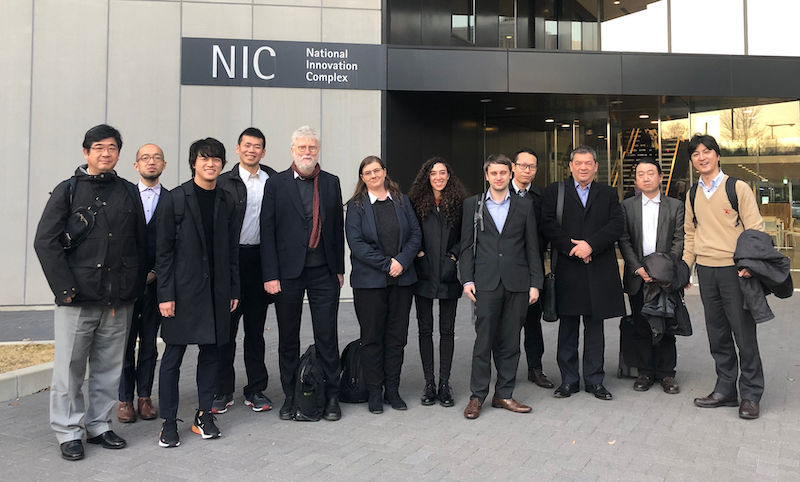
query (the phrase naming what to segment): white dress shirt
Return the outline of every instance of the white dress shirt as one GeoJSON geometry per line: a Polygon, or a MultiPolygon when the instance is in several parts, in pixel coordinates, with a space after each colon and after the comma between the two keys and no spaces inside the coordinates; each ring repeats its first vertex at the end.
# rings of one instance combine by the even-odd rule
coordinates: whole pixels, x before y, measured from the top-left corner
{"type": "Polygon", "coordinates": [[[160,197],[161,187],[160,183],[158,183],[154,186],[152,188],[144,185],[140,180],[137,185],[139,190],[141,200],[145,216],[146,223],[149,223],[157,206],[160,197]]]}
{"type": "Polygon", "coordinates": [[[247,192],[247,200],[243,222],[240,234],[240,239],[239,243],[242,245],[256,245],[260,244],[260,213],[263,197],[265,184],[269,176],[267,173],[259,168],[256,174],[252,174],[240,165],[238,167],[240,176],[245,185],[247,192]]]}
{"type": "Polygon", "coordinates": [[[642,201],[642,255],[646,256],[656,251],[656,245],[658,225],[659,210],[661,199],[660,192],[650,200],[644,193],[641,197],[642,201]]]}

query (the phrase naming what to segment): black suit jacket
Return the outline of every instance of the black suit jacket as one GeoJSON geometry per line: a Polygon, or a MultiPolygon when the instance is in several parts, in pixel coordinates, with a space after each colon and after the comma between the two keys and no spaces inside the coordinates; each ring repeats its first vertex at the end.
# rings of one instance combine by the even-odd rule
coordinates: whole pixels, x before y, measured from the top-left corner
{"type": "MultiPolygon", "coordinates": [[[[635,272],[642,267],[643,256],[642,251],[642,194],[625,199],[621,204],[625,229],[619,240],[619,248],[625,262],[625,268],[623,278],[623,285],[627,294],[637,294],[642,287],[643,281],[635,272]]],[[[676,199],[668,197],[662,194],[659,208],[656,239],[656,252],[674,254],[679,260],[683,254],[684,234],[684,206],[682,202],[676,199]]]]}
{"type": "Polygon", "coordinates": [[[479,194],[467,199],[464,203],[462,222],[460,269],[463,283],[474,282],[476,290],[489,291],[496,289],[501,282],[506,290],[513,292],[527,292],[530,287],[542,288],[543,276],[538,243],[538,234],[533,204],[511,194],[508,215],[501,233],[497,228],[484,202],[481,203],[484,223],[483,232],[479,227],[475,241],[473,221],[479,198],[483,195],[479,194]],[[477,241],[476,254],[473,254],[473,245],[477,241]]]}
{"type": "Polygon", "coordinates": [[[166,343],[183,345],[194,344],[227,344],[230,336],[230,300],[240,299],[238,243],[239,232],[235,222],[235,202],[228,192],[220,188],[216,190],[214,209],[213,273],[207,259],[206,241],[199,206],[193,184],[192,179],[168,192],[163,191],[158,204],[164,209],[157,219],[157,246],[155,270],[158,284],[157,293],[159,302],[175,301],[175,318],[162,318],[161,335],[166,343]],[[180,203],[184,204],[182,216],[176,216],[174,207],[180,203]]]}
{"type": "Polygon", "coordinates": [[[608,318],[625,315],[625,306],[614,244],[623,233],[623,219],[616,191],[602,183],[592,181],[585,208],[581,203],[575,187],[573,177],[563,180],[551,184],[545,191],[542,209],[542,232],[550,243],[551,249],[558,252],[555,274],[558,310],[560,315],[590,315],[594,318],[608,318]],[[568,254],[574,246],[570,239],[583,239],[593,248],[592,261],[586,264],[581,259],[568,254]],[[556,217],[557,194],[559,182],[565,185],[564,207],[562,225],[558,225],[556,217]]]}
{"type": "MultiPolygon", "coordinates": [[[[311,220],[307,220],[294,173],[290,168],[269,178],[266,184],[261,211],[261,250],[263,281],[268,281],[298,278],[304,269],[311,228],[311,220]]],[[[322,237],[319,248],[324,248],[330,274],[344,274],[344,264],[343,208],[340,184],[338,177],[325,171],[319,171],[319,184],[320,213],[322,225],[322,237]]]]}

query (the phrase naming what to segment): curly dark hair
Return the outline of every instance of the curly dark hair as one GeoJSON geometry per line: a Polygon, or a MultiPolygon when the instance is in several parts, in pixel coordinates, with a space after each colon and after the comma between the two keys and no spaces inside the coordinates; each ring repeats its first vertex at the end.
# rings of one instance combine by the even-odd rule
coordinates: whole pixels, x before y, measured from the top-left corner
{"type": "Polygon", "coordinates": [[[438,163],[443,164],[449,175],[449,179],[443,190],[439,207],[449,227],[458,225],[462,215],[462,208],[463,202],[466,197],[466,188],[454,173],[449,163],[444,158],[436,156],[426,161],[419,170],[408,193],[409,199],[412,204],[419,219],[424,220],[432,211],[435,205],[433,189],[430,182],[430,174],[434,165],[438,163]]]}

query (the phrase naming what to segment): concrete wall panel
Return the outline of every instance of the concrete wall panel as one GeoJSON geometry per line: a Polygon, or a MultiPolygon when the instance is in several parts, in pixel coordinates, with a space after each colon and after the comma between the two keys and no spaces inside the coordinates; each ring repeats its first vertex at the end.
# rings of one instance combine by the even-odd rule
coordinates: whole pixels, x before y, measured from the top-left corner
{"type": "Polygon", "coordinates": [[[252,6],[239,4],[235,5],[196,3],[184,2],[182,12],[182,37],[234,38],[239,39],[250,39],[252,32],[252,6]]]}
{"type": "Polygon", "coordinates": [[[269,40],[304,41],[320,41],[321,33],[321,20],[320,9],[316,8],[277,6],[254,6],[253,38],[269,40]]]}
{"type": "MultiPolygon", "coordinates": [[[[78,165],[84,162],[81,145],[86,129],[106,121],[106,64],[108,16],[107,3],[82,0],[39,0],[34,5],[33,73],[30,165],[31,173],[29,197],[29,237],[31,241],[49,193],[58,182],[70,176],[78,165]]],[[[34,252],[29,248],[26,258],[26,303],[52,303],[53,296],[47,285],[34,252]]]]}
{"type": "Polygon", "coordinates": [[[322,6],[328,8],[333,7],[344,8],[367,9],[380,10],[382,6],[382,0],[322,0],[322,6]]]}
{"type": "Polygon", "coordinates": [[[377,10],[367,10],[324,8],[322,14],[322,42],[329,42],[381,44],[381,12],[377,10]]]}
{"type": "Polygon", "coordinates": [[[164,150],[168,167],[162,177],[163,184],[170,188],[176,185],[178,178],[179,150],[180,65],[180,5],[176,3],[148,1],[125,1],[115,0],[111,2],[109,35],[108,120],[121,131],[125,144],[117,171],[134,183],[139,177],[132,165],[138,147],[145,143],[156,143],[164,150]]]}
{"type": "Polygon", "coordinates": [[[24,304],[24,292],[25,258],[23,254],[32,249],[32,241],[27,238],[28,206],[29,148],[32,23],[32,4],[27,0],[8,0],[0,3],[0,44],[7,46],[0,50],[0,68],[4,73],[0,78],[0,141],[4,153],[4,162],[0,164],[0,203],[3,207],[6,225],[13,228],[4,230],[2,237],[4,249],[0,253],[0,305],[24,304]]]}
{"type": "MultiPolygon", "coordinates": [[[[280,172],[288,168],[291,163],[290,146],[292,133],[298,126],[309,125],[320,130],[320,91],[315,89],[282,88],[253,89],[253,125],[259,128],[265,133],[267,149],[265,161],[269,166],[280,172]]],[[[323,157],[326,148],[323,132],[323,157]]]]}

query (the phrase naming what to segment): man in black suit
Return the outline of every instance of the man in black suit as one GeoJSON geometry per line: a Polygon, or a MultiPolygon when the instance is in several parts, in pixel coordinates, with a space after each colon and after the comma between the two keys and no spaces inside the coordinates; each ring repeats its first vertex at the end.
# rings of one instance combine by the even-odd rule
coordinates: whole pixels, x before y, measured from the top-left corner
{"type": "Polygon", "coordinates": [[[628,295],[634,322],[632,338],[628,344],[623,343],[622,350],[627,364],[638,368],[638,377],[633,386],[635,391],[647,391],[658,378],[664,391],[669,394],[679,394],[679,386],[675,378],[675,370],[677,359],[675,335],[664,333],[660,340],[654,344],[649,323],[641,314],[643,303],[643,285],[653,281],[642,265],[642,259],[653,252],[668,253],[680,258],[683,252],[684,225],[684,204],[676,199],[661,195],[660,189],[663,176],[659,163],[650,157],[639,160],[635,168],[635,185],[642,193],[621,202],[625,231],[619,241],[620,250],[625,261],[623,284],[628,295]]]}
{"type": "Polygon", "coordinates": [[[248,384],[243,387],[244,403],[256,412],[272,410],[272,401],[264,394],[269,380],[264,358],[265,354],[264,328],[267,309],[274,297],[264,291],[261,272],[260,233],[260,215],[265,187],[268,178],[277,174],[275,170],[259,163],[265,156],[265,137],[261,130],[250,126],[239,135],[236,148],[240,161],[231,170],[219,176],[219,185],[233,196],[237,203],[239,230],[239,255],[241,298],[237,309],[231,312],[230,342],[220,348],[218,385],[212,410],[215,414],[225,413],[233,403],[233,394],[235,387],[235,376],[234,363],[239,320],[243,319],[244,339],[244,361],[248,384]]]}
{"type": "Polygon", "coordinates": [[[137,417],[133,404],[134,389],[137,389],[138,396],[137,405],[139,415],[144,421],[157,418],[157,412],[152,403],[151,395],[157,358],[157,336],[160,323],[160,317],[156,292],[156,276],[154,271],[156,248],[156,217],[161,212],[158,208],[162,189],[159,179],[166,165],[162,149],[154,144],[145,144],[137,151],[134,167],[140,175],[140,180],[137,185],[147,224],[146,284],[143,296],[134,303],[131,327],[128,337],[119,388],[119,406],[117,416],[119,421],[125,423],[135,422],[137,417]],[[137,338],[139,342],[138,364],[135,355],[137,338]]]}
{"type": "MultiPolygon", "coordinates": [[[[543,388],[553,388],[554,384],[549,379],[542,369],[542,358],[544,351],[544,345],[541,322],[541,301],[537,302],[528,306],[527,313],[524,323],[524,345],[528,368],[528,380],[543,388]]],[[[510,186],[511,193],[532,202],[538,227],[540,228],[542,197],[542,190],[532,182],[537,174],[538,158],[535,152],[529,148],[522,148],[515,154],[513,168],[513,176],[510,186]]],[[[544,253],[546,249],[546,244],[539,228],[539,257],[538,262],[543,265],[544,253]]]]}
{"type": "Polygon", "coordinates": [[[477,225],[467,221],[462,223],[462,247],[460,266],[466,296],[475,302],[476,320],[476,339],[474,343],[470,387],[472,394],[463,414],[468,419],[477,419],[488,392],[491,379],[491,359],[494,358],[497,376],[492,406],[520,413],[529,413],[531,408],[512,399],[520,352],[520,331],[525,317],[527,306],[536,302],[543,283],[543,277],[539,254],[537,226],[532,204],[510,194],[511,162],[505,155],[491,155],[484,164],[485,176],[490,185],[485,197],[479,194],[468,199],[464,202],[463,220],[474,220],[479,212],[477,225]]]}
{"type": "Polygon", "coordinates": [[[557,359],[563,381],[553,394],[558,398],[566,398],[579,391],[579,372],[578,343],[581,316],[584,324],[583,376],[586,391],[603,400],[611,400],[612,394],[603,386],[604,370],[604,319],[625,315],[625,307],[614,245],[623,232],[623,220],[616,192],[608,186],[594,181],[598,168],[596,153],[590,146],[579,146],[570,153],[569,166],[572,176],[563,181],[554,182],[545,191],[542,209],[542,231],[556,259],[555,273],[558,311],[560,320],[558,339],[557,359]],[[557,213],[559,185],[563,185],[563,217],[559,224],[557,213]]]}
{"type": "Polygon", "coordinates": [[[291,152],[293,162],[290,168],[270,178],[267,183],[261,210],[261,253],[264,287],[269,294],[277,294],[276,309],[279,332],[279,364],[282,386],[286,399],[278,415],[283,421],[294,418],[295,410],[293,397],[300,354],[300,331],[303,297],[307,293],[311,313],[315,346],[325,379],[326,405],[322,416],[327,420],[340,420],[341,414],[338,399],[340,368],[337,328],[337,312],[344,271],[344,241],[342,198],[339,178],[321,169],[318,162],[320,146],[318,133],[310,127],[302,126],[292,134],[291,152]]]}

